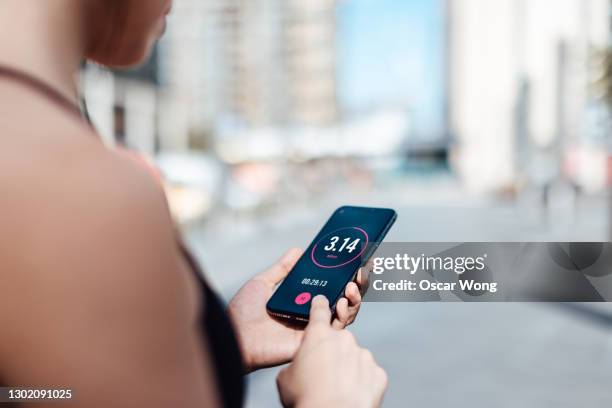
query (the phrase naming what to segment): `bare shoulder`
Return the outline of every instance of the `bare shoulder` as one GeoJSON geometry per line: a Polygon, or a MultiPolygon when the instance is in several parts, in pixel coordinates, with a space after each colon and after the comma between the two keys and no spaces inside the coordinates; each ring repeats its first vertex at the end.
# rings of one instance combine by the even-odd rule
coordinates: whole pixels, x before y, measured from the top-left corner
{"type": "Polygon", "coordinates": [[[44,134],[49,140],[20,141],[0,149],[0,183],[4,192],[0,210],[6,217],[7,223],[4,227],[23,239],[13,242],[34,249],[44,240],[61,235],[62,241],[55,241],[56,245],[94,233],[141,235],[144,240],[162,236],[169,239],[172,235],[172,224],[162,190],[145,169],[126,157],[103,146],[88,128],[66,127],[62,129],[53,128],[44,134]],[[154,230],[159,233],[151,235],[154,230]],[[62,136],[55,137],[58,132],[62,136]]]}
{"type": "Polygon", "coordinates": [[[4,137],[0,140],[0,185],[5,194],[0,202],[0,213],[10,215],[8,225],[3,226],[14,230],[29,230],[30,245],[36,245],[35,235],[55,232],[61,222],[65,239],[70,239],[69,233],[79,231],[86,234],[91,223],[114,220],[107,228],[126,228],[121,221],[126,218],[135,223],[149,216],[148,227],[169,228],[171,224],[162,191],[146,171],[132,161],[103,146],[93,130],[56,107],[34,97],[17,93],[15,103],[11,106],[0,101],[0,128],[4,137]]]}
{"type": "MultiPolygon", "coordinates": [[[[158,309],[158,304],[167,304],[170,313],[187,317],[191,309],[188,277],[177,249],[173,226],[162,190],[147,172],[136,163],[104,147],[90,129],[68,118],[40,113],[38,122],[2,124],[2,129],[9,129],[10,137],[0,142],[0,185],[3,191],[0,210],[3,233],[0,237],[0,278],[9,285],[0,285],[2,310],[18,311],[24,321],[41,319],[44,311],[71,314],[77,305],[93,319],[107,319],[121,315],[109,315],[109,302],[131,320],[137,318],[128,312],[145,313],[136,320],[143,324],[151,318],[150,312],[158,309]],[[146,304],[150,309],[139,309],[146,304]]],[[[81,324],[82,315],[73,315],[81,324]]],[[[118,318],[113,323],[123,324],[118,318]]]]}
{"type": "Polygon", "coordinates": [[[215,394],[210,376],[210,363],[195,326],[200,299],[191,274],[181,257],[163,192],[147,171],[133,161],[106,149],[88,128],[69,118],[43,109],[33,114],[37,121],[29,120],[18,110],[0,118],[3,136],[0,140],[0,276],[0,375],[7,382],[18,384],[68,384],[77,390],[83,406],[110,406],[171,406],[184,405],[182,399],[189,397],[196,401],[209,401],[215,394]],[[100,389],[112,388],[114,401],[106,400],[100,389]]]}
{"type": "MultiPolygon", "coordinates": [[[[0,91],[8,93],[12,98],[9,104],[5,95],[0,98],[0,128],[2,135],[0,142],[0,185],[5,193],[0,201],[0,212],[13,210],[25,215],[32,210],[41,215],[46,215],[45,207],[55,210],[58,216],[64,213],[61,208],[80,207],[83,212],[89,209],[102,211],[97,216],[103,216],[121,205],[128,210],[130,203],[137,205],[139,200],[148,202],[146,209],[167,213],[163,196],[157,185],[141,167],[103,146],[93,129],[56,106],[41,98],[11,88],[5,89],[6,84],[0,84],[0,91]],[[59,202],[61,209],[52,208],[59,202]],[[41,201],[47,203],[43,207],[41,201]]],[[[20,223],[28,223],[30,218],[20,217],[20,223]]],[[[169,217],[162,217],[158,220],[165,220],[169,217]]]]}

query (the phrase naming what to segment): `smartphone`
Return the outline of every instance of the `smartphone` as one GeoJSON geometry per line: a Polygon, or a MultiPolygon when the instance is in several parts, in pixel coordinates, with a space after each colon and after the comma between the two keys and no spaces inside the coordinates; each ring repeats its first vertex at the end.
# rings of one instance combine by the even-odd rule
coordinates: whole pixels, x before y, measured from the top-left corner
{"type": "Polygon", "coordinates": [[[346,206],[336,209],[285,279],[279,286],[267,304],[268,313],[278,318],[298,322],[308,322],[311,299],[320,294],[326,295],[333,313],[337,301],[343,296],[346,285],[355,278],[360,267],[368,261],[397,218],[397,213],[392,209],[346,206]]]}

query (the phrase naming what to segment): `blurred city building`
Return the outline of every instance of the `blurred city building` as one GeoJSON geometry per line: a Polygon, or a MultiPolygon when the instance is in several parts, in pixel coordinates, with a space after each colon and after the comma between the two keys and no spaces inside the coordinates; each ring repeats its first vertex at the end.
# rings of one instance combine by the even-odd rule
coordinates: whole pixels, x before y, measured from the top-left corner
{"type": "Polygon", "coordinates": [[[194,218],[220,207],[239,210],[291,202],[335,190],[340,185],[372,186],[375,182],[426,171],[444,172],[466,191],[514,197],[531,190],[545,202],[558,190],[565,196],[601,193],[612,181],[611,119],[597,84],[603,65],[599,56],[611,43],[612,6],[610,0],[414,0],[409,2],[357,0],[176,0],[166,33],[147,64],[135,70],[110,72],[91,64],[84,68],[83,87],[90,116],[106,142],[137,150],[156,162],[166,177],[170,201],[179,203],[174,211],[194,218]]]}
{"type": "Polygon", "coordinates": [[[160,44],[162,80],[173,100],[183,101],[189,126],[205,129],[232,126],[247,128],[277,125],[327,125],[336,122],[338,111],[335,92],[335,0],[298,1],[258,0],[251,1],[235,0],[202,1],[186,0],[177,3],[170,21],[167,34],[160,44]]]}
{"type": "Polygon", "coordinates": [[[290,111],[289,120],[297,124],[323,126],[335,123],[338,118],[338,104],[336,90],[336,0],[312,0],[307,2],[299,0],[286,0],[280,4],[283,11],[282,30],[285,38],[282,55],[287,69],[289,102],[290,111]]]}
{"type": "Polygon", "coordinates": [[[591,89],[596,77],[596,55],[607,47],[610,36],[610,0],[501,0],[493,2],[485,0],[448,0],[449,24],[449,102],[451,127],[456,139],[455,166],[461,178],[470,189],[486,191],[514,188],[521,183],[541,185],[551,184],[563,174],[586,190],[601,190],[606,184],[606,161],[610,153],[605,140],[610,131],[604,122],[589,122],[589,114],[598,107],[591,89]]]}
{"type": "Polygon", "coordinates": [[[152,157],[159,149],[159,133],[158,122],[160,115],[160,94],[157,50],[155,50],[147,63],[135,70],[111,72],[90,64],[84,68],[82,79],[84,96],[89,117],[105,142],[110,145],[120,144],[152,157]]]}
{"type": "MultiPolygon", "coordinates": [[[[154,98],[158,115],[153,122],[162,149],[177,150],[206,147],[211,133],[217,129],[235,128],[244,129],[282,125],[323,126],[334,124],[339,119],[336,96],[335,35],[335,0],[298,1],[258,0],[254,1],[228,0],[205,1],[183,0],[176,3],[171,16],[167,32],[147,66],[125,74],[108,75],[94,66],[88,66],[85,78],[85,87],[87,99],[98,127],[110,140],[114,129],[118,131],[117,140],[130,139],[121,129],[115,129],[114,121],[133,123],[132,110],[125,106],[142,91],[139,103],[147,104],[154,98]],[[146,95],[144,90],[123,90],[147,84],[162,87],[155,95],[146,95]],[[116,111],[115,106],[125,107],[125,113],[108,113],[109,105],[116,111]]],[[[133,146],[148,152],[153,150],[142,141],[133,146]]]]}

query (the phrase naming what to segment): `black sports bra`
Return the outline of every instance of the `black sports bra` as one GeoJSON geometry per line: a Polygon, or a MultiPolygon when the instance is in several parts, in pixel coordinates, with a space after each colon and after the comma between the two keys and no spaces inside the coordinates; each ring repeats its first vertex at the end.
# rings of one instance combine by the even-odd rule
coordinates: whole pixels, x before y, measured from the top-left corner
{"type": "MultiPolygon", "coordinates": [[[[232,325],[225,312],[223,304],[204,279],[202,272],[194,258],[181,242],[177,242],[185,259],[189,264],[199,283],[202,294],[205,300],[200,318],[200,327],[202,334],[207,337],[210,347],[219,389],[219,393],[225,407],[233,408],[243,406],[245,392],[244,369],[239,348],[232,325]]],[[[27,86],[43,95],[52,102],[91,126],[90,122],[82,114],[80,108],[52,87],[32,76],[23,72],[8,67],[0,66],[0,76],[27,86]]]]}

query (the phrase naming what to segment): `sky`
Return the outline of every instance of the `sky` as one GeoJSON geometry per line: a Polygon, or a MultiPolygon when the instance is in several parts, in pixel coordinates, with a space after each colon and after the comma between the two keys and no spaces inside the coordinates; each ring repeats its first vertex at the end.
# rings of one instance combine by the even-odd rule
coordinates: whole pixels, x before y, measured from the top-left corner
{"type": "Polygon", "coordinates": [[[346,114],[357,114],[381,107],[394,106],[410,111],[416,137],[441,138],[444,128],[443,114],[444,92],[444,13],[442,0],[345,0],[340,3],[338,13],[338,74],[340,103],[346,114]]]}

